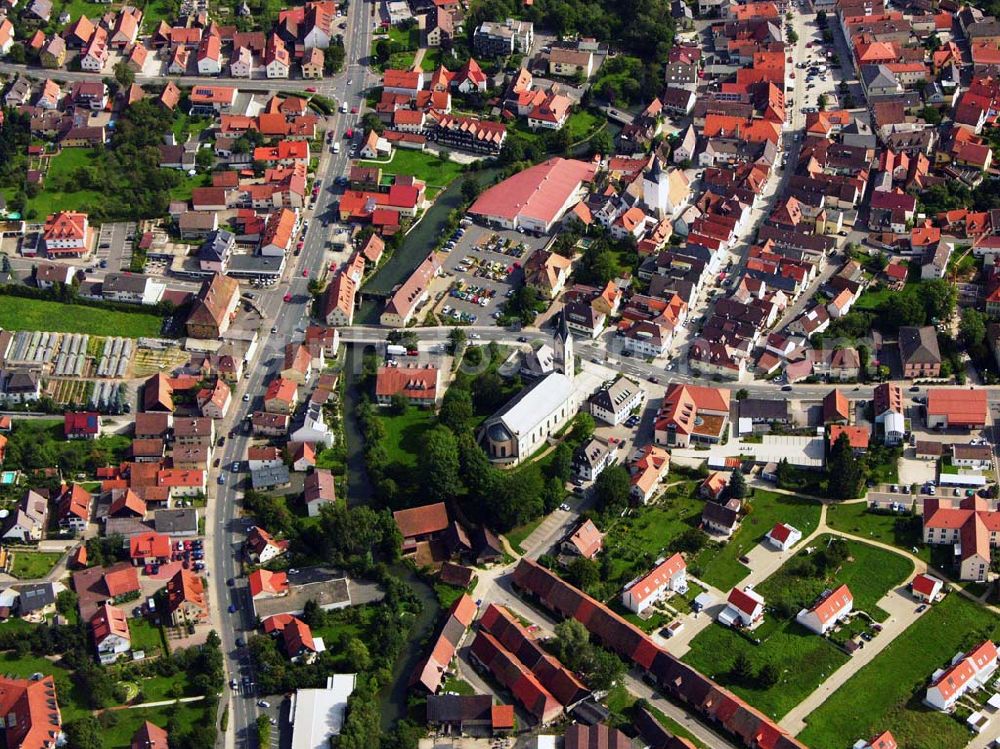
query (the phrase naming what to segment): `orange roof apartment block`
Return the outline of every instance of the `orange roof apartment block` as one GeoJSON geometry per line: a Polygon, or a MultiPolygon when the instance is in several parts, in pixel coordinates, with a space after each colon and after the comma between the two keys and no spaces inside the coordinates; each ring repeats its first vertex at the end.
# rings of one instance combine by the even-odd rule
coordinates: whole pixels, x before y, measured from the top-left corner
{"type": "Polygon", "coordinates": [[[68,257],[86,255],[92,236],[87,213],[73,211],[63,211],[47,216],[43,229],[43,239],[47,256],[68,257]]]}
{"type": "Polygon", "coordinates": [[[55,749],[62,734],[61,712],[58,705],[55,682],[52,676],[45,676],[38,680],[16,679],[0,676],[0,713],[4,720],[4,734],[5,744],[8,749],[55,749]]]}

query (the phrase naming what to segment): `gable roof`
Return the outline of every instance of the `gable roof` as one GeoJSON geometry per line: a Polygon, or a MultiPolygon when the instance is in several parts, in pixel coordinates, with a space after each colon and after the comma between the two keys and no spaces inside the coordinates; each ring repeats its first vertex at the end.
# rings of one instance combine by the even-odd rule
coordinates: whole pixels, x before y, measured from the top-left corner
{"type": "Polygon", "coordinates": [[[393,517],[404,539],[443,531],[448,527],[449,521],[447,509],[444,502],[401,510],[394,512],[393,517]]]}

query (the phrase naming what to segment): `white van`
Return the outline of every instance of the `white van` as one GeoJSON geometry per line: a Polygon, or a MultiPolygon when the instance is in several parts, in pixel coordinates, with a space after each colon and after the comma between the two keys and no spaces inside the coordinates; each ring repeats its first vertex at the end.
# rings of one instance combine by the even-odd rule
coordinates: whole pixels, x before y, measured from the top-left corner
{"type": "Polygon", "coordinates": [[[346,113],[350,110],[348,104],[345,100],[341,105],[340,109],[341,113],[346,113]]]}

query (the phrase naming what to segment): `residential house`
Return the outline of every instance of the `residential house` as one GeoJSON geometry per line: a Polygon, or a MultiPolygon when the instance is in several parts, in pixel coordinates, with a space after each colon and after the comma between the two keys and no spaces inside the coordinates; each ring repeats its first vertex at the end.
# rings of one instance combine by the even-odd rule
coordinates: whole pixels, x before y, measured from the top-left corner
{"type": "Polygon", "coordinates": [[[576,448],[573,459],[573,470],[580,479],[586,481],[595,481],[602,471],[614,462],[615,454],[606,443],[596,438],[592,438],[576,448]]]}
{"type": "Polygon", "coordinates": [[[565,553],[590,559],[594,558],[602,550],[604,536],[595,525],[592,520],[588,518],[577,526],[562,542],[560,548],[565,553]]]}
{"type": "Polygon", "coordinates": [[[94,614],[89,622],[90,632],[97,650],[99,660],[104,665],[114,663],[120,655],[128,652],[131,648],[131,637],[125,613],[120,607],[104,604],[94,614]]]}
{"type": "Polygon", "coordinates": [[[853,596],[845,583],[834,589],[825,591],[813,604],[810,608],[800,610],[796,616],[796,621],[800,624],[816,634],[825,635],[840,622],[848,618],[853,610],[853,596]]]}
{"type": "Polygon", "coordinates": [[[998,655],[996,644],[987,639],[973,648],[967,653],[958,653],[948,668],[936,671],[932,676],[932,682],[926,692],[924,702],[937,710],[951,711],[957,701],[970,690],[984,689],[996,673],[998,662],[998,655]]]}
{"type": "Polygon", "coordinates": [[[751,628],[763,621],[765,602],[762,596],[752,589],[748,587],[741,590],[735,587],[731,590],[725,606],[716,619],[723,625],[738,628],[751,628]]]}
{"type": "Polygon", "coordinates": [[[903,371],[903,377],[907,379],[928,378],[935,378],[940,376],[942,358],[939,349],[936,330],[931,326],[914,327],[910,326],[904,326],[899,328],[898,342],[903,371]]]}
{"type": "Polygon", "coordinates": [[[725,538],[730,538],[739,525],[741,505],[741,501],[736,498],[732,498],[724,503],[720,501],[709,501],[704,505],[701,518],[703,529],[708,533],[725,538]]]}
{"type": "Polygon", "coordinates": [[[167,596],[167,612],[172,623],[176,626],[191,622],[199,622],[208,619],[208,608],[207,597],[201,578],[193,572],[181,569],[168,582],[166,586],[167,596]]]}
{"type": "Polygon", "coordinates": [[[626,585],[622,595],[622,604],[628,609],[641,617],[647,609],[672,593],[685,593],[688,589],[686,578],[686,564],[680,553],[676,553],[668,558],[658,561],[652,571],[626,585]]]}
{"type": "Polygon", "coordinates": [[[771,546],[781,551],[786,551],[794,546],[802,539],[802,533],[793,526],[783,523],[776,523],[774,527],[766,534],[765,539],[771,546]]]}

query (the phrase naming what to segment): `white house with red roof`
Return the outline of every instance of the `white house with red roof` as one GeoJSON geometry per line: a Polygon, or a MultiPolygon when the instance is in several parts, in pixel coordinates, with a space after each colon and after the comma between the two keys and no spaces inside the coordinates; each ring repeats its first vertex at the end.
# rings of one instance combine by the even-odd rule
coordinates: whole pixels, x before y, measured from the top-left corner
{"type": "Polygon", "coordinates": [[[92,233],[90,229],[87,213],[68,211],[62,211],[48,216],[44,225],[43,232],[46,254],[50,256],[81,256],[87,253],[92,233]]]}
{"type": "Polygon", "coordinates": [[[926,603],[932,603],[936,601],[943,588],[943,581],[926,573],[922,573],[915,576],[911,582],[910,587],[912,595],[919,600],[926,603]]]}
{"type": "Polygon", "coordinates": [[[840,621],[846,618],[853,609],[853,596],[845,583],[835,589],[826,591],[809,609],[801,609],[795,618],[798,623],[817,634],[824,635],[840,621]]]}
{"type": "Polygon", "coordinates": [[[748,586],[742,590],[734,587],[727,598],[726,606],[721,610],[717,617],[717,621],[725,626],[747,628],[751,628],[763,621],[765,603],[764,598],[754,591],[751,587],[748,586]]]}
{"type": "Polygon", "coordinates": [[[581,556],[588,559],[593,559],[602,549],[604,535],[599,530],[592,520],[588,518],[575,529],[561,544],[562,550],[566,553],[581,556]]]}
{"type": "Polygon", "coordinates": [[[791,548],[802,539],[802,532],[790,525],[783,523],[777,523],[765,536],[766,541],[773,547],[780,551],[785,551],[791,548]]]}
{"type": "Polygon", "coordinates": [[[860,739],[853,745],[852,749],[898,749],[898,745],[892,734],[887,730],[868,741],[860,739]]]}
{"type": "Polygon", "coordinates": [[[274,572],[264,569],[257,569],[248,575],[248,585],[252,599],[272,598],[287,595],[289,591],[289,585],[286,572],[274,572]]]}
{"type": "Polygon", "coordinates": [[[263,565],[286,552],[290,543],[285,540],[276,540],[265,530],[255,525],[247,536],[245,543],[245,551],[249,562],[263,565]]]}
{"type": "Polygon", "coordinates": [[[926,691],[925,703],[934,708],[943,711],[950,711],[960,697],[970,690],[984,688],[996,671],[998,663],[998,654],[996,646],[991,640],[985,640],[966,654],[958,653],[953,659],[949,667],[937,671],[932,675],[931,684],[926,691]]]}
{"type": "Polygon", "coordinates": [[[131,649],[130,632],[124,611],[116,606],[105,604],[98,608],[89,621],[90,629],[99,658],[102,664],[113,663],[119,655],[131,649]]]}
{"type": "Polygon", "coordinates": [[[655,568],[646,575],[633,581],[626,586],[622,594],[622,604],[631,611],[641,616],[650,606],[672,593],[685,593],[688,588],[686,580],[686,563],[680,553],[676,553],[670,557],[659,562],[655,568]]]}

